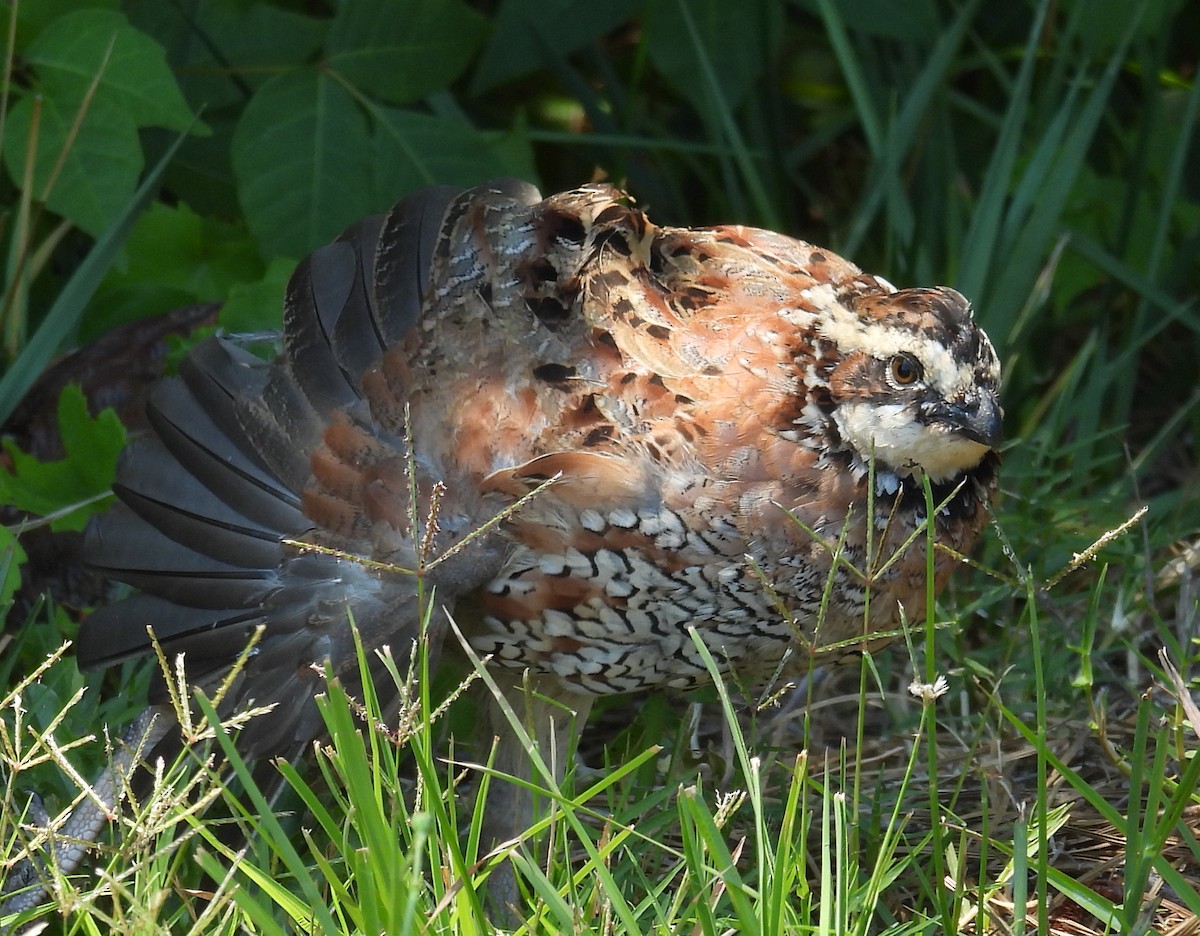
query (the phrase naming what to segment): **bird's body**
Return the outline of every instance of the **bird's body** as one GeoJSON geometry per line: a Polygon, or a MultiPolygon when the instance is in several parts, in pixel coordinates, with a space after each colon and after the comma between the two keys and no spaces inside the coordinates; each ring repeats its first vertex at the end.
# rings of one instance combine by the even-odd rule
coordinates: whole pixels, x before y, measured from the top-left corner
{"type": "MultiPolygon", "coordinates": [[[[924,474],[932,481],[938,542],[961,554],[972,546],[994,486],[999,419],[997,358],[961,296],[949,289],[897,290],[829,252],[777,234],[743,227],[659,228],[608,185],[590,186],[543,200],[527,185],[505,182],[461,194],[429,190],[360,225],[304,262],[288,288],[284,353],[270,366],[218,339],[203,344],[151,404],[158,437],[132,449],[116,489],[127,505],[92,530],[92,562],[148,592],[93,615],[81,633],[81,662],[97,666],[148,649],[147,623],[170,652],[183,651],[200,682],[223,672],[259,624],[267,628],[239,695],[262,703],[310,696],[319,683],[309,664],[355,669],[347,608],[371,646],[405,647],[416,634],[415,577],[377,565],[426,566],[440,606],[462,601],[479,611],[463,626],[477,651],[586,695],[694,686],[708,677],[687,629],[693,626],[721,667],[751,681],[868,644],[869,638],[923,612],[927,595],[924,474]],[[511,514],[511,505],[546,481],[551,482],[511,514]]],[[[284,750],[317,732],[313,715],[292,705],[257,733],[248,728],[251,754],[284,750]]],[[[954,560],[942,551],[935,557],[935,590],[943,584],[954,560]]]]}
{"type": "MultiPolygon", "coordinates": [[[[129,446],[114,489],[122,503],[89,528],[90,564],[141,592],[95,612],[80,627],[78,658],[84,668],[102,667],[152,649],[183,655],[188,679],[210,689],[221,683],[253,637],[259,640],[223,697],[226,711],[256,704],[274,710],[245,724],[237,741],[246,757],[296,754],[323,729],[314,700],[328,673],[353,685],[360,671],[350,617],[367,648],[406,653],[422,632],[422,596],[435,602],[425,634],[435,655],[454,609],[467,639],[512,692],[532,688],[533,735],[561,754],[548,738],[564,721],[560,700],[583,715],[596,694],[693,687],[709,678],[691,628],[724,672],[755,683],[886,640],[902,620],[923,615],[929,593],[926,478],[935,504],[933,593],[978,536],[995,484],[1000,420],[997,359],[962,295],[945,288],[898,290],[829,252],[777,234],[743,227],[657,228],[616,189],[597,184],[545,199],[523,182],[498,181],[467,192],[429,188],[355,227],[302,262],[287,289],[282,353],[268,364],[225,338],[202,341],[152,397],[147,414],[155,433],[129,446]]],[[[527,795],[493,783],[486,816],[491,841],[510,840],[530,819],[527,795]]],[[[69,871],[104,822],[103,802],[87,800],[66,824],[56,860],[69,871]]],[[[161,685],[134,733],[157,744],[173,717],[161,685]]],[[[528,776],[527,753],[512,742],[497,754],[497,769],[528,776]]],[[[517,897],[511,872],[492,875],[493,904],[504,908],[517,897]]],[[[10,910],[37,904],[37,890],[5,902],[10,910]]],[[[102,789],[120,789],[118,763],[102,789]]],[[[35,875],[27,867],[4,892],[35,875]]]]}

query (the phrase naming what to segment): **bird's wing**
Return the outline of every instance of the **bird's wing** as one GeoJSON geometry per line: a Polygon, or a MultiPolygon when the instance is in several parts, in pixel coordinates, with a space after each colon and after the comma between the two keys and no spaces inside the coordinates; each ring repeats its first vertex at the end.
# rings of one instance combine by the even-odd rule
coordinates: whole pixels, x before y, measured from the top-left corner
{"type": "MultiPolygon", "coordinates": [[[[538,201],[537,191],[522,183],[500,181],[463,194],[447,188],[423,189],[384,214],[360,222],[301,263],[286,290],[284,352],[268,364],[224,338],[207,339],[189,353],[178,377],[159,386],[148,409],[155,436],[131,445],[122,459],[115,488],[121,503],[90,527],[87,538],[87,561],[114,579],[134,585],[141,592],[97,611],[80,627],[78,658],[83,669],[98,668],[150,652],[152,633],[169,657],[184,652],[189,680],[210,687],[224,676],[259,626],[264,630],[230,697],[231,705],[281,703],[272,716],[250,721],[242,736],[242,750],[250,756],[288,751],[320,732],[319,715],[310,700],[322,683],[313,663],[353,680],[357,666],[348,608],[368,648],[389,644],[400,657],[420,634],[419,590],[447,605],[493,576],[502,558],[499,546],[481,541],[419,578],[411,572],[487,519],[477,499],[444,511],[436,528],[427,522],[436,500],[454,501],[456,490],[434,490],[443,479],[406,446],[405,388],[385,380],[364,386],[386,351],[410,334],[431,305],[430,270],[447,222],[462,206],[485,207],[498,214],[538,201]]],[[[443,625],[434,623],[430,639],[436,650],[443,625]]]]}

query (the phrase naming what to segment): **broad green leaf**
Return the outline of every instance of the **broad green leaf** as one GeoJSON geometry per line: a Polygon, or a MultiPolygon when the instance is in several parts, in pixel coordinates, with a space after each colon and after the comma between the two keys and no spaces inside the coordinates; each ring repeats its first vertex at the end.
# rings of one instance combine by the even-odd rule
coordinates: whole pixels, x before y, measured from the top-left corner
{"type": "MultiPolygon", "coordinates": [[[[19,2],[16,9],[17,19],[17,38],[16,47],[19,52],[24,49],[54,22],[64,15],[82,9],[106,9],[116,11],[120,6],[120,0],[36,0],[36,2],[19,2]]],[[[12,4],[5,4],[6,10],[12,4]]]]}
{"type": "Polygon", "coordinates": [[[77,504],[85,505],[52,523],[51,528],[57,530],[81,530],[89,516],[98,509],[97,503],[85,504],[110,490],[115,476],[117,459],[125,443],[125,430],[113,410],[107,408],[94,419],[88,413],[86,401],[79,387],[71,385],[64,390],[59,400],[58,413],[59,428],[66,455],[62,460],[44,463],[23,452],[10,439],[4,442],[13,470],[0,470],[0,502],[40,516],[45,516],[77,504]]]}
{"type": "Polygon", "coordinates": [[[206,112],[207,124],[211,131],[209,135],[188,137],[165,174],[164,182],[179,201],[185,202],[200,214],[228,218],[239,218],[242,214],[239,204],[231,160],[231,146],[234,131],[242,109],[240,105],[236,108],[227,108],[218,113],[206,112]]]}
{"type": "Polygon", "coordinates": [[[474,77],[473,90],[480,93],[546,66],[544,50],[550,48],[562,56],[567,56],[597,40],[620,25],[645,6],[645,0],[616,0],[600,3],[583,0],[504,0],[497,13],[493,30],[474,77]]]}
{"type": "Polygon", "coordinates": [[[65,109],[57,98],[24,96],[11,111],[4,141],[4,162],[12,180],[24,179],[27,141],[33,129],[35,107],[40,103],[33,185],[34,197],[93,236],[98,236],[127,203],[136,186],[144,162],[135,123],[112,101],[99,95],[92,100],[73,142],[70,138],[76,111],[65,109]]]}
{"type": "Polygon", "coordinates": [[[220,313],[220,323],[225,330],[232,333],[252,333],[279,329],[281,325],[283,304],[286,286],[296,266],[294,262],[280,258],[272,261],[259,280],[239,284],[231,289],[220,313]]]}
{"type": "Polygon", "coordinates": [[[171,286],[184,292],[194,301],[214,301],[222,299],[235,284],[256,279],[262,274],[263,264],[256,254],[251,238],[242,226],[200,216],[185,205],[169,206],[155,202],[136,222],[127,240],[128,262],[122,270],[110,272],[104,285],[149,282],[171,286]]]}
{"type": "Polygon", "coordinates": [[[360,106],[338,82],[326,74],[307,70],[279,75],[263,86],[249,102],[234,133],[232,144],[233,168],[247,222],[264,256],[299,257],[332,237],[355,220],[383,206],[371,203],[372,182],[370,126],[360,106]]]}
{"type": "Polygon", "coordinates": [[[329,66],[357,88],[388,103],[401,105],[447,86],[464,71],[487,32],[487,19],[459,0],[357,0],[340,4],[325,49],[329,66]]]}
{"type": "Polygon", "coordinates": [[[376,174],[376,189],[382,202],[393,201],[417,187],[433,183],[471,185],[502,175],[512,175],[531,180],[535,175],[532,153],[524,136],[483,133],[467,125],[404,110],[388,109],[375,113],[379,121],[375,136],[376,156],[372,161],[376,174]]]}
{"type": "Polygon", "coordinates": [[[714,91],[704,65],[705,58],[715,74],[724,103],[728,108],[735,108],[743,102],[762,73],[772,47],[782,34],[782,21],[777,5],[767,4],[748,7],[719,0],[687,0],[687,10],[699,34],[704,49],[695,48],[681,5],[686,0],[650,0],[647,6],[646,33],[650,59],[663,75],[703,114],[715,110],[712,100],[714,91]]]}
{"type": "Polygon", "coordinates": [[[13,108],[4,138],[4,160],[13,180],[22,181],[30,143],[36,144],[33,196],[92,235],[98,236],[117,214],[135,188],[143,163],[138,127],[159,126],[179,130],[196,125],[166,63],[162,47],[132,27],[121,13],[102,9],[82,9],[64,14],[47,25],[25,51],[24,64],[30,69],[36,94],[26,94],[13,108]]]}
{"type": "Polygon", "coordinates": [[[115,11],[87,9],[65,15],[48,26],[25,53],[26,64],[36,72],[38,88],[48,96],[58,98],[66,107],[82,100],[98,74],[97,98],[103,98],[117,107],[136,127],[159,126],[179,131],[193,124],[193,117],[167,64],[162,47],[152,39],[130,26],[125,16],[115,11]]]}
{"type": "Polygon", "coordinates": [[[199,216],[186,205],[168,206],[155,202],[137,221],[126,244],[127,264],[109,272],[89,307],[83,337],[99,334],[124,321],[162,313],[179,306],[223,300],[235,285],[258,280],[264,267],[253,239],[243,226],[199,216]]]}
{"type": "Polygon", "coordinates": [[[58,291],[37,329],[0,379],[0,424],[6,420],[61,346],[66,336],[73,332],[86,306],[106,272],[116,259],[137,216],[145,207],[159,183],[164,167],[176,153],[185,135],[181,133],[154,164],[139,187],[122,206],[120,212],[99,236],[91,249],[58,291]]]}
{"type": "Polygon", "coordinates": [[[128,12],[132,23],[162,42],[186,99],[204,107],[206,116],[226,106],[240,109],[248,94],[282,71],[313,62],[328,32],[330,20],[307,16],[267,3],[204,2],[192,5],[188,17],[181,17],[177,5],[169,3],[145,3],[132,5],[128,12]]]}

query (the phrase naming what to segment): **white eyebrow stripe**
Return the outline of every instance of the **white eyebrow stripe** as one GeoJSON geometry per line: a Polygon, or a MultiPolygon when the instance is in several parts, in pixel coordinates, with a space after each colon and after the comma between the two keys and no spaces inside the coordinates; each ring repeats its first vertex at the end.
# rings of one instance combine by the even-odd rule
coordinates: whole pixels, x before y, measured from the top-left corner
{"type": "Polygon", "coordinates": [[[820,312],[808,312],[804,310],[780,310],[783,317],[793,321],[803,318],[805,324],[814,327],[843,353],[861,351],[879,359],[887,359],[901,352],[915,356],[924,369],[926,382],[947,399],[965,396],[977,383],[975,368],[977,361],[958,361],[942,343],[884,323],[864,320],[838,300],[835,288],[829,284],[819,284],[804,290],[803,294],[820,312]]]}

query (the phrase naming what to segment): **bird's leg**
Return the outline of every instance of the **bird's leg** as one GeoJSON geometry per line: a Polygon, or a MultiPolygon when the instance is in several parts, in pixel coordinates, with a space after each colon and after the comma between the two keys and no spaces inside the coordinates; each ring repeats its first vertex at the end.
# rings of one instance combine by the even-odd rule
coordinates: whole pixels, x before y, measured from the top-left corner
{"type": "MultiPolygon", "coordinates": [[[[567,690],[559,679],[502,667],[493,667],[488,670],[496,685],[488,694],[486,730],[497,741],[493,767],[496,773],[528,782],[537,787],[558,786],[564,778],[573,732],[583,727],[594,697],[567,690]]],[[[485,807],[483,841],[489,848],[518,848],[521,837],[548,809],[551,801],[537,796],[526,787],[494,775],[490,781],[485,807]]],[[[517,914],[519,895],[512,863],[504,862],[489,878],[488,897],[493,910],[503,915],[517,914]]],[[[545,857],[545,848],[537,847],[537,855],[545,857]]]]}
{"type": "Polygon", "coordinates": [[[53,828],[39,802],[33,810],[42,814],[35,820],[44,826],[43,832],[50,845],[49,854],[45,857],[32,851],[9,870],[0,890],[0,916],[23,912],[41,904],[48,894],[45,864],[47,860],[63,874],[74,873],[106,824],[112,820],[117,806],[125,794],[130,776],[145,752],[154,748],[177,723],[170,707],[151,706],[142,711],[126,731],[114,750],[112,760],[94,782],[84,787],[84,796],[61,826],[53,828]]]}

